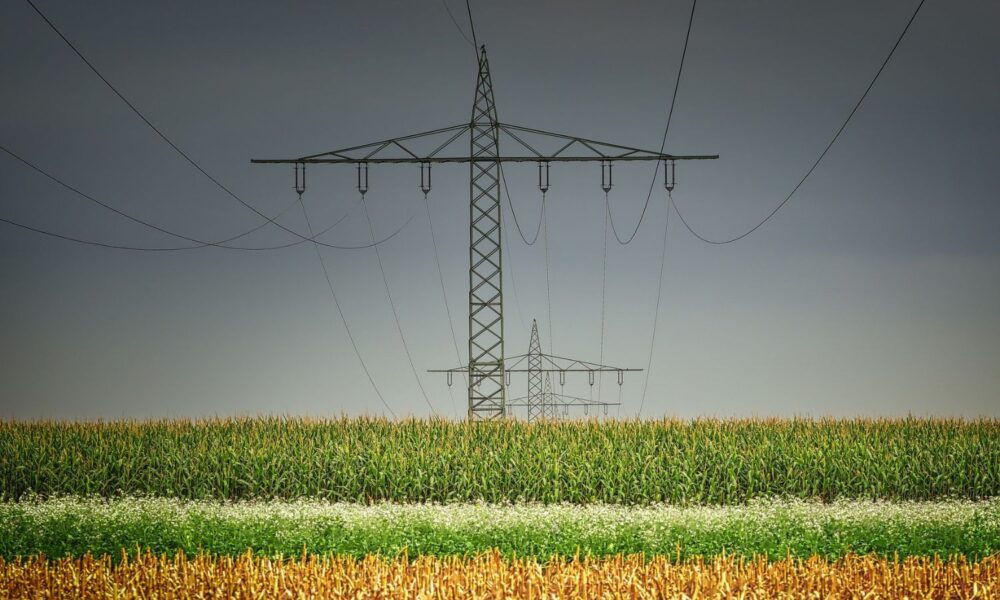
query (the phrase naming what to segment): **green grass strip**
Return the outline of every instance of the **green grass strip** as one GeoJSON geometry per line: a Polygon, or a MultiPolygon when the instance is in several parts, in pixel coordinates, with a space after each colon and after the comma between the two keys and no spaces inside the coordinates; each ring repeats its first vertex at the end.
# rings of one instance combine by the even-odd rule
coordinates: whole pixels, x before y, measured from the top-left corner
{"type": "Polygon", "coordinates": [[[886,555],[963,555],[974,560],[1000,551],[1000,501],[887,502],[839,501],[829,504],[789,500],[755,501],[746,506],[684,507],[665,505],[637,507],[602,505],[533,505],[331,504],[319,501],[215,502],[125,498],[116,500],[63,498],[0,504],[0,552],[6,559],[40,553],[52,558],[86,553],[119,555],[121,550],[150,549],[156,553],[203,552],[233,556],[250,550],[260,555],[297,555],[306,552],[362,556],[370,553],[394,556],[406,548],[411,555],[469,555],[496,548],[506,555],[549,557],[555,555],[676,554],[679,548],[682,557],[728,554],[808,557],[816,554],[835,559],[849,552],[886,555]]]}
{"type": "Polygon", "coordinates": [[[418,420],[340,419],[324,420],[253,418],[216,420],[83,423],[53,422],[0,422],[0,499],[17,499],[28,493],[44,495],[158,496],[191,499],[258,499],[307,497],[346,502],[510,502],[635,504],[741,504],[752,498],[777,497],[830,500],[840,498],[931,500],[949,497],[976,499],[1000,496],[1000,421],[935,419],[773,420],[715,420],[635,422],[469,423],[418,420]]]}

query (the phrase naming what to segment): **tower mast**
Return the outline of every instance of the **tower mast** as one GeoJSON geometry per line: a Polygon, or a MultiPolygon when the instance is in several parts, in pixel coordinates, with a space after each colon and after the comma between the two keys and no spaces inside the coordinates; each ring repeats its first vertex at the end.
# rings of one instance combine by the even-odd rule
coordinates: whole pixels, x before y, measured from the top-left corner
{"type": "Polygon", "coordinates": [[[468,383],[468,418],[473,421],[500,419],[506,414],[504,376],[503,310],[499,142],[499,131],[488,61],[484,45],[480,48],[478,74],[470,130],[470,227],[468,383]]]}

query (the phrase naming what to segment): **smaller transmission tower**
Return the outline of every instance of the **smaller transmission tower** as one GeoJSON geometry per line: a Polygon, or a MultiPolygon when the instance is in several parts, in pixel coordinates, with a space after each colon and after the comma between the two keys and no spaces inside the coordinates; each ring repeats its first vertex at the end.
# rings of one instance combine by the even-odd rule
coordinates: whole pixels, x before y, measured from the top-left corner
{"type": "MultiPolygon", "coordinates": [[[[587,373],[589,386],[594,386],[597,373],[616,372],[619,386],[623,385],[625,372],[637,372],[643,369],[617,367],[542,353],[537,321],[533,319],[529,343],[528,353],[504,358],[506,387],[510,387],[512,373],[527,373],[527,395],[508,399],[505,405],[509,408],[526,408],[528,422],[539,420],[555,420],[569,415],[570,407],[583,407],[586,414],[592,409],[602,409],[606,415],[609,406],[618,406],[621,402],[608,402],[567,395],[560,390],[565,386],[567,373],[587,373]],[[552,374],[559,374],[560,393],[552,391],[552,374]]],[[[448,385],[452,385],[454,373],[468,373],[468,367],[429,371],[446,373],[448,385]]]]}

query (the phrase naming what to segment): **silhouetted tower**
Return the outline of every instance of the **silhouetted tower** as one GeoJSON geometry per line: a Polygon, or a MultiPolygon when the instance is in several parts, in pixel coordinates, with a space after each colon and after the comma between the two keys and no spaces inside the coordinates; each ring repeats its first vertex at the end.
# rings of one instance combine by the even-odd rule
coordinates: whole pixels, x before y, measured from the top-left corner
{"type": "MultiPolygon", "coordinates": [[[[568,416],[570,407],[583,407],[587,415],[591,408],[602,408],[607,415],[607,407],[620,405],[620,402],[608,402],[572,396],[562,393],[553,393],[551,375],[558,372],[560,388],[565,385],[567,373],[588,373],[588,384],[594,386],[596,373],[617,372],[619,387],[624,383],[624,373],[642,370],[610,366],[546,354],[541,349],[540,337],[536,320],[533,319],[529,343],[528,353],[506,358],[506,385],[511,386],[511,373],[527,373],[527,395],[507,400],[507,408],[525,407],[527,411],[527,418],[529,422],[541,419],[554,420],[564,416],[568,416]]],[[[449,382],[453,380],[452,374],[463,369],[455,369],[449,371],[449,382]]]]}
{"type": "Polygon", "coordinates": [[[501,229],[501,220],[498,125],[487,56],[484,46],[479,53],[479,67],[471,125],[470,146],[472,159],[470,163],[470,225],[469,330],[469,419],[488,420],[504,416],[505,412],[501,229]]]}
{"type": "MultiPolygon", "coordinates": [[[[527,406],[528,420],[531,421],[544,416],[545,406],[543,393],[542,377],[541,348],[538,331],[537,321],[533,319],[530,337],[528,356],[528,385],[527,406]]],[[[549,385],[550,399],[551,401],[551,386],[549,385]]],[[[548,373],[546,373],[546,381],[548,382],[548,373]]]]}
{"type": "Polygon", "coordinates": [[[296,190],[300,195],[305,191],[305,164],[351,164],[357,167],[357,189],[363,196],[368,190],[368,167],[372,164],[419,164],[422,191],[426,194],[431,190],[431,166],[435,163],[468,163],[470,168],[469,308],[468,362],[459,368],[431,371],[448,373],[449,385],[455,372],[468,372],[468,419],[476,421],[503,418],[507,413],[506,385],[509,375],[504,356],[504,342],[500,188],[502,163],[536,162],[539,170],[539,187],[543,194],[549,189],[549,163],[600,162],[602,188],[607,193],[611,189],[613,163],[617,161],[663,161],[664,186],[671,191],[675,184],[675,164],[676,160],[713,159],[718,155],[674,155],[499,122],[485,46],[478,50],[478,71],[471,120],[462,124],[291,159],[253,159],[253,163],[293,164],[296,190]],[[500,155],[500,140],[519,149],[516,155],[500,155]],[[468,154],[448,154],[455,149],[468,134],[468,154]],[[417,148],[420,143],[428,143],[427,149],[417,148]],[[554,146],[549,150],[544,150],[546,142],[554,146]]]}

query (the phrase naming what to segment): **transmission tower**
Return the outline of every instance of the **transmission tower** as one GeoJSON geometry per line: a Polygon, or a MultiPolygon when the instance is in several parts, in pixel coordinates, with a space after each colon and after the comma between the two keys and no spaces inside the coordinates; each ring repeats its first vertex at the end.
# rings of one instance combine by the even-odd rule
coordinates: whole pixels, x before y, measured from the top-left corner
{"type": "Polygon", "coordinates": [[[539,170],[539,188],[548,189],[549,164],[564,162],[601,162],[602,187],[606,193],[611,189],[612,164],[617,161],[663,161],[666,189],[673,189],[676,160],[716,159],[719,155],[673,155],[504,123],[498,120],[486,50],[484,45],[478,51],[478,72],[471,119],[467,123],[291,159],[252,159],[253,163],[290,164],[294,166],[295,190],[301,195],[305,190],[305,169],[307,164],[351,164],[357,167],[357,190],[363,195],[368,189],[369,164],[419,164],[422,190],[426,193],[431,190],[431,165],[437,163],[468,163],[470,168],[469,317],[468,364],[461,369],[468,373],[468,418],[473,421],[500,419],[507,415],[504,348],[500,179],[500,163],[537,162],[539,170]],[[500,152],[501,140],[519,149],[517,154],[503,156],[500,152]],[[468,136],[468,154],[453,153],[468,136]],[[551,150],[544,150],[544,144],[554,145],[551,150]]]}
{"type": "MultiPolygon", "coordinates": [[[[570,407],[583,407],[588,414],[590,409],[603,409],[606,415],[609,406],[618,406],[621,402],[609,402],[567,395],[561,391],[567,380],[567,373],[587,373],[589,385],[593,387],[597,373],[612,372],[617,374],[618,386],[624,385],[624,373],[641,371],[642,369],[626,368],[589,362],[547,354],[542,351],[537,321],[533,319],[531,329],[528,353],[505,358],[505,383],[508,388],[512,385],[512,373],[527,373],[527,396],[507,399],[506,408],[526,408],[528,422],[542,419],[553,420],[568,415],[570,407]],[[552,392],[552,374],[559,374],[560,393],[552,392]]],[[[456,368],[430,371],[446,373],[448,385],[452,385],[455,373],[466,373],[468,369],[464,366],[456,368]]]]}

